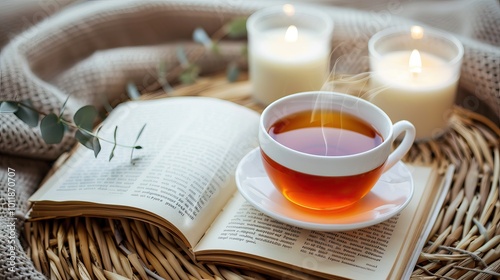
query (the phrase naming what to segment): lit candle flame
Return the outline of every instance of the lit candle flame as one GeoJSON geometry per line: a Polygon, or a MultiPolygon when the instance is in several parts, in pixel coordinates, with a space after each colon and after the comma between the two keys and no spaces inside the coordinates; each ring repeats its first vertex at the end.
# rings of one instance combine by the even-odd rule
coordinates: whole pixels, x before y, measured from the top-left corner
{"type": "Polygon", "coordinates": [[[412,75],[416,75],[422,71],[422,63],[420,54],[418,50],[414,49],[411,54],[410,56],[409,63],[409,70],[414,74],[412,75]]]}
{"type": "Polygon", "coordinates": [[[296,42],[298,38],[298,30],[296,26],[292,25],[290,26],[289,26],[285,34],[285,41],[288,42],[296,42]]]}

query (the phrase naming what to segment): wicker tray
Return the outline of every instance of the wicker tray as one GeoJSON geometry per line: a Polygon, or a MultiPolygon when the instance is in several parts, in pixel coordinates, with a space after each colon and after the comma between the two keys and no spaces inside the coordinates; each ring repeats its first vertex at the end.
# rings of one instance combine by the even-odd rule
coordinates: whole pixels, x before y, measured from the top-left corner
{"type": "MultiPolygon", "coordinates": [[[[495,124],[484,117],[460,108],[455,108],[450,127],[446,134],[437,140],[415,144],[405,159],[406,162],[430,163],[436,161],[442,173],[450,163],[456,166],[453,183],[412,275],[416,279],[488,279],[500,277],[500,215],[499,184],[500,162],[499,144],[500,130],[495,124]]],[[[268,279],[268,277],[244,270],[196,263],[186,256],[169,233],[146,223],[123,219],[68,218],[26,223],[24,233],[29,243],[28,254],[37,268],[51,279],[238,279],[268,279]]],[[[245,80],[229,84],[224,77],[199,78],[196,84],[178,87],[169,96],[199,95],[215,97],[232,101],[260,112],[263,108],[250,99],[250,84],[245,80]]],[[[146,94],[144,98],[165,98],[165,93],[146,94]]]]}

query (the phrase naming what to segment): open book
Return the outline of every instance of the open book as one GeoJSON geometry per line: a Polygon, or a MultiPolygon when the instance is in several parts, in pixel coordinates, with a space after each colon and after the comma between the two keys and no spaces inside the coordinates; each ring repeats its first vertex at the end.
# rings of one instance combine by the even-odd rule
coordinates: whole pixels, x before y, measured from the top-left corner
{"type": "Polygon", "coordinates": [[[33,220],[84,215],[88,216],[138,219],[168,230],[185,244],[186,250],[198,261],[243,267],[281,277],[302,279],[306,278],[401,279],[420,250],[426,229],[439,206],[440,196],[447,185],[432,167],[409,166],[414,179],[415,192],[408,206],[396,216],[384,222],[367,228],[345,232],[316,232],[281,223],[266,216],[251,206],[237,191],[234,175],[237,164],[247,153],[258,145],[257,138],[259,114],[249,109],[227,101],[202,97],[174,97],[165,99],[124,103],[114,110],[104,122],[99,134],[102,138],[113,139],[114,126],[118,126],[117,135],[118,142],[131,145],[143,124],[147,125],[138,143],[144,148],[134,152],[134,162],[130,162],[130,150],[118,147],[111,162],[107,158],[113,145],[104,145],[98,157],[94,158],[93,152],[82,146],[78,147],[65,163],[53,173],[30,199],[32,206],[29,219],[33,220]]]}

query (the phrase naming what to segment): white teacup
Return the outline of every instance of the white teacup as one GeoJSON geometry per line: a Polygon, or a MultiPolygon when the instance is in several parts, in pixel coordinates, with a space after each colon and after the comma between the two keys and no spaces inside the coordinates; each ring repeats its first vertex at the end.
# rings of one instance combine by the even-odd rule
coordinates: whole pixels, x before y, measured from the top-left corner
{"type": "Polygon", "coordinates": [[[373,104],[358,97],[334,92],[314,91],[294,94],[278,99],[264,109],[260,119],[259,140],[263,164],[268,175],[275,186],[289,201],[307,208],[327,210],[339,209],[353,204],[365,196],[377,182],[381,175],[402,159],[411,147],[415,138],[415,127],[409,122],[404,120],[393,124],[385,112],[373,104]],[[404,133],[400,144],[392,151],[393,142],[404,133]]]}

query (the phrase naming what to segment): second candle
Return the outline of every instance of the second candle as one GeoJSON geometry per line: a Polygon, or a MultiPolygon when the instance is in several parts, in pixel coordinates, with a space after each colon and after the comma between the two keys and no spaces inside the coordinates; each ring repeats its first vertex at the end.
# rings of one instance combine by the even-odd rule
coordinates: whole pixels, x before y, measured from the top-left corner
{"type": "Polygon", "coordinates": [[[327,78],[329,70],[329,64],[330,44],[333,27],[333,22],[326,14],[308,7],[297,7],[287,4],[283,6],[269,8],[258,11],[250,16],[247,22],[249,45],[249,70],[253,91],[253,97],[263,105],[267,105],[279,98],[294,93],[321,89],[327,78]]]}

